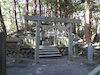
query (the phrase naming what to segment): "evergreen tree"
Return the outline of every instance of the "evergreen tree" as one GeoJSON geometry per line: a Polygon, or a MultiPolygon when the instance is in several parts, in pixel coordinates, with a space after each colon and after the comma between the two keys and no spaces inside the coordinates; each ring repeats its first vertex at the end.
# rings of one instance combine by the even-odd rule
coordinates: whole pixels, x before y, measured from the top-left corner
{"type": "Polygon", "coordinates": [[[17,18],[16,7],[16,0],[14,0],[14,4],[15,8],[14,10],[15,14],[15,20],[17,32],[19,32],[18,23],[17,22],[17,18]]]}
{"type": "Polygon", "coordinates": [[[90,13],[89,4],[89,0],[85,0],[85,38],[87,43],[91,42],[91,41],[90,37],[91,39],[90,30],[90,26],[91,28],[90,23],[90,13]]]}

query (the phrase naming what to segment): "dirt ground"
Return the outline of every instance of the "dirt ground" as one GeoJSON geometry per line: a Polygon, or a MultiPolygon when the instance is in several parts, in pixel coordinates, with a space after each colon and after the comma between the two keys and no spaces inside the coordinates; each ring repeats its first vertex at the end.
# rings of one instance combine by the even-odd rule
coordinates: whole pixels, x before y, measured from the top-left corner
{"type": "MultiPolygon", "coordinates": [[[[79,57],[73,58],[73,61],[69,61],[67,56],[64,56],[62,57],[46,58],[40,58],[39,63],[37,64],[33,64],[35,63],[34,59],[24,59],[26,58],[21,59],[21,61],[19,65],[17,66],[12,62],[9,62],[8,57],[7,60],[7,75],[86,75],[93,69],[98,65],[100,64],[100,63],[95,61],[93,64],[89,64],[87,63],[87,59],[84,57],[79,57]]],[[[11,61],[13,59],[9,60],[11,61]]]]}

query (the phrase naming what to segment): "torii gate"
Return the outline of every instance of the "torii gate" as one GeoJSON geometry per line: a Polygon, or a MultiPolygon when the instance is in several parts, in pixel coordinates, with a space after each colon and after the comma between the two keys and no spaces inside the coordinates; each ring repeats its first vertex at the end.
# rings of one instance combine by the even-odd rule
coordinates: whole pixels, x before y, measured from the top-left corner
{"type": "Polygon", "coordinates": [[[35,63],[38,63],[39,59],[39,49],[40,35],[40,27],[46,28],[44,27],[48,28],[52,28],[50,27],[55,28],[63,28],[68,29],[68,53],[69,59],[72,59],[72,24],[75,23],[80,23],[81,21],[77,19],[72,19],[62,18],[50,17],[38,16],[34,16],[24,15],[24,19],[26,20],[35,21],[37,22],[36,29],[36,40],[35,53],[35,63]],[[41,25],[41,21],[48,22],[61,22],[68,23],[68,25],[66,26],[62,25],[64,26],[51,26],[43,25],[45,26],[41,25]]]}

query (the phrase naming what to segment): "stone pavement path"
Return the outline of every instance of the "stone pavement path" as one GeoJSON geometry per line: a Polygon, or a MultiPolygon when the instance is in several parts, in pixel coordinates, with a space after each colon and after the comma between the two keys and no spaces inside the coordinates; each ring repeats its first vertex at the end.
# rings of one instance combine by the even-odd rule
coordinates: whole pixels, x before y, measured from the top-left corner
{"type": "Polygon", "coordinates": [[[88,73],[94,68],[95,68],[96,65],[87,65],[83,62],[87,60],[86,59],[79,57],[76,58],[72,61],[74,62],[71,62],[67,60],[67,56],[63,56],[65,57],[47,58],[42,58],[38,61],[41,63],[35,64],[34,63],[34,59],[23,59],[22,62],[17,66],[13,64],[15,63],[11,63],[7,64],[7,75],[87,75],[87,73],[88,73]]]}

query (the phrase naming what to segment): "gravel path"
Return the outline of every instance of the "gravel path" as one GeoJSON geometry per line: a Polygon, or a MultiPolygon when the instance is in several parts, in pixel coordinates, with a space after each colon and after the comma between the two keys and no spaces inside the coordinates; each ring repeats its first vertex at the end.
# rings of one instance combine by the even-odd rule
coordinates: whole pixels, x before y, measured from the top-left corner
{"type": "Polygon", "coordinates": [[[41,63],[35,64],[34,65],[34,60],[30,59],[23,59],[21,63],[17,66],[13,63],[8,63],[7,66],[7,75],[87,75],[87,73],[89,73],[92,69],[96,67],[96,65],[88,65],[83,62],[87,60],[86,59],[81,57],[74,58],[74,60],[70,62],[69,60],[68,62],[66,55],[65,57],[47,58],[42,58],[38,61],[41,63]]]}

